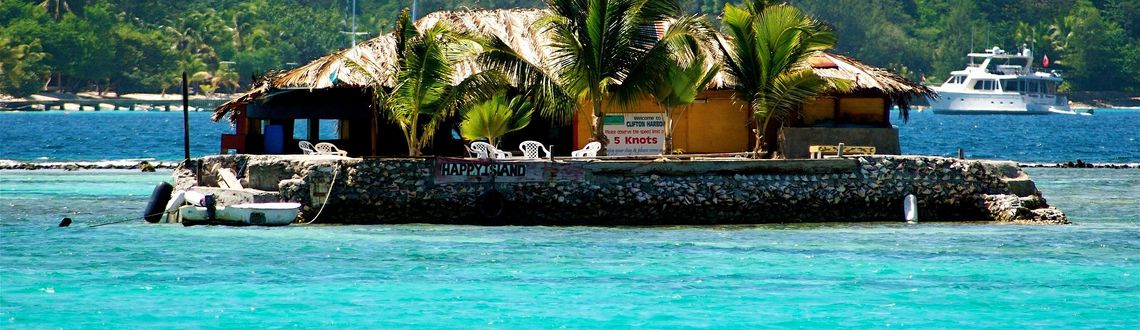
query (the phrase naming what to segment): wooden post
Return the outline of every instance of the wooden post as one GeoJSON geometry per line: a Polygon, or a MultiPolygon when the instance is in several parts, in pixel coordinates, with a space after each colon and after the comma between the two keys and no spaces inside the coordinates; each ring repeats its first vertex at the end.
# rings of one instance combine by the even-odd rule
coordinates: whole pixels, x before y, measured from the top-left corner
{"type": "Polygon", "coordinates": [[[964,155],[964,151],[963,148],[958,148],[958,159],[965,159],[964,155]]]}
{"type": "Polygon", "coordinates": [[[844,147],[845,147],[844,143],[839,143],[837,149],[837,157],[842,158],[844,155],[844,147]]]}
{"type": "MultiPolygon", "coordinates": [[[[184,152],[185,160],[189,165],[190,155],[190,140],[188,112],[188,81],[186,72],[182,71],[182,88],[183,116],[184,121],[183,125],[184,131],[184,152]]],[[[169,111],[169,103],[167,103],[167,111],[169,111]]]]}

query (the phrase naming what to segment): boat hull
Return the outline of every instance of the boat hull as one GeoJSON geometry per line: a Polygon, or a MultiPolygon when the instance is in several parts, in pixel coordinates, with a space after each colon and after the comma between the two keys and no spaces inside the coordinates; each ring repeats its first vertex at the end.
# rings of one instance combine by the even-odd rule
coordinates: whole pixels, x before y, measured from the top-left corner
{"type": "Polygon", "coordinates": [[[298,212],[301,206],[299,203],[254,203],[250,204],[241,204],[215,208],[215,217],[211,220],[208,216],[206,207],[189,205],[180,207],[179,212],[183,225],[189,226],[194,225],[218,225],[241,226],[286,226],[296,220],[298,212]]]}
{"type": "Polygon", "coordinates": [[[937,114],[1009,114],[1044,115],[1058,113],[1071,112],[1067,99],[1063,96],[1036,94],[998,93],[966,93],[950,91],[939,91],[939,97],[930,101],[930,108],[937,114]]]}

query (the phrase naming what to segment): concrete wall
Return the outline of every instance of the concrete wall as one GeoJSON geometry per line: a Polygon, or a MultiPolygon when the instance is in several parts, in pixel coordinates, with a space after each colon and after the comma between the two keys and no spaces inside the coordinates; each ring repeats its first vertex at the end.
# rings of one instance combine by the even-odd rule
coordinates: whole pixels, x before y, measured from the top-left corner
{"type": "MultiPolygon", "coordinates": [[[[727,224],[852,221],[902,221],[902,198],[909,193],[919,197],[920,221],[991,220],[1042,223],[1068,223],[1062,212],[1047,206],[1044,199],[1016,164],[926,157],[863,157],[844,159],[810,160],[602,161],[590,162],[556,160],[543,166],[553,169],[550,179],[528,182],[498,183],[437,183],[436,158],[371,159],[225,155],[204,157],[207,166],[233,167],[246,165],[252,186],[269,189],[273,180],[282,200],[304,203],[303,217],[309,221],[324,207],[316,223],[357,223],[361,224],[418,223],[545,225],[636,225],[727,224]],[[574,180],[559,180],[557,173],[577,173],[574,180]]],[[[194,184],[188,170],[175,170],[176,189],[185,189],[194,184]]]]}
{"type": "Polygon", "coordinates": [[[805,127],[799,128],[786,127],[781,128],[780,143],[787,159],[798,159],[809,158],[809,145],[837,145],[842,142],[847,146],[876,146],[876,154],[883,155],[897,155],[901,153],[899,145],[898,128],[840,128],[818,127],[805,127]]]}

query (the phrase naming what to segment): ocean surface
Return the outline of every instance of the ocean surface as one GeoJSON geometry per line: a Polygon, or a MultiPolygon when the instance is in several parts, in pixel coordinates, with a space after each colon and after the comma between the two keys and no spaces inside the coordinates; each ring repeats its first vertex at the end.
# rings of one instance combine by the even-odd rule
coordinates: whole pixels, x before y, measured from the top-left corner
{"type": "MultiPolygon", "coordinates": [[[[713,227],[491,227],[419,225],[378,226],[294,226],[279,228],[243,228],[146,224],[138,219],[156,182],[169,180],[169,172],[101,171],[0,171],[0,329],[46,328],[607,328],[639,326],[657,328],[891,328],[1140,328],[1140,170],[1026,168],[1050,203],[1067,212],[1074,226],[1035,226],[982,223],[826,223],[713,227]],[[76,220],[70,228],[54,227],[63,216],[76,220]]],[[[915,112],[908,123],[897,123],[906,153],[954,155],[961,146],[971,158],[996,158],[1048,164],[1079,160],[1096,163],[1140,164],[1140,111],[1101,110],[1094,116],[945,116],[915,112]]],[[[181,159],[181,113],[0,113],[0,159],[42,162],[138,159],[173,160],[181,159]]],[[[206,113],[191,113],[195,156],[217,153],[217,134],[229,130],[228,123],[211,124],[206,113]]]]}

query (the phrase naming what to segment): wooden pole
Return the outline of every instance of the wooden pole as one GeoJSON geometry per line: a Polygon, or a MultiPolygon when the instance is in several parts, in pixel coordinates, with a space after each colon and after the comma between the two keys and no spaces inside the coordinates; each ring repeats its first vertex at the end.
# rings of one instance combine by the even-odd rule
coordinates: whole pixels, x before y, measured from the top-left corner
{"type": "Polygon", "coordinates": [[[184,135],[184,154],[187,165],[189,165],[190,155],[190,138],[188,112],[189,114],[188,105],[188,81],[186,72],[182,71],[182,95],[183,115],[184,123],[183,121],[184,135]]]}

